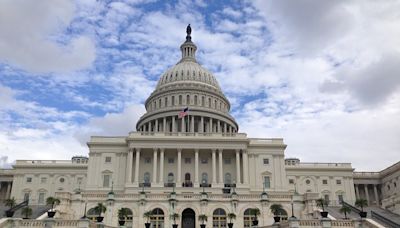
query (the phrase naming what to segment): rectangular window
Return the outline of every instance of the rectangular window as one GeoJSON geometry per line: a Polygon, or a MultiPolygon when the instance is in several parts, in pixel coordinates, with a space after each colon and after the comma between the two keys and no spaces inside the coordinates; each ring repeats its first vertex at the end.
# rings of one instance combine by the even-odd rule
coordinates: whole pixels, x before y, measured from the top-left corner
{"type": "Polygon", "coordinates": [[[45,184],[47,182],[47,178],[46,177],[42,177],[41,180],[41,184],[45,184]]]}
{"type": "Polygon", "coordinates": [[[268,165],[269,163],[269,159],[263,159],[263,163],[264,165],[268,165]]]}
{"type": "Polygon", "coordinates": [[[289,184],[294,184],[294,179],[289,179],[289,184]]]}
{"type": "Polygon", "coordinates": [[[231,159],[230,158],[226,158],[225,160],[224,158],[224,164],[231,164],[231,159]]]}
{"type": "Polygon", "coordinates": [[[185,158],[185,164],[190,164],[191,162],[191,158],[185,158]]]}
{"type": "Polygon", "coordinates": [[[150,164],[151,162],[151,158],[145,158],[145,162],[146,164],[150,164]]]}
{"type": "Polygon", "coordinates": [[[206,158],[202,158],[201,161],[202,164],[207,164],[208,163],[208,159],[206,158]]]}
{"type": "Polygon", "coordinates": [[[173,164],[174,162],[174,158],[168,158],[168,162],[169,164],[173,164]]]}
{"type": "Polygon", "coordinates": [[[24,193],[24,201],[25,201],[29,200],[30,196],[30,193],[24,193]]]}
{"type": "Polygon", "coordinates": [[[322,184],[327,185],[328,184],[328,180],[324,179],[323,181],[322,179],[322,184]]]}
{"type": "Polygon", "coordinates": [[[39,195],[38,200],[38,204],[44,204],[45,194],[44,192],[40,192],[39,195]]]}
{"type": "Polygon", "coordinates": [[[341,185],[341,180],[336,180],[336,184],[339,185],[341,185]]]}
{"type": "Polygon", "coordinates": [[[103,176],[103,187],[109,187],[110,185],[110,175],[107,174],[103,176]]]}
{"type": "Polygon", "coordinates": [[[106,158],[105,156],[105,162],[107,163],[111,163],[111,157],[107,156],[106,158]]]}
{"type": "Polygon", "coordinates": [[[31,183],[32,181],[32,177],[27,177],[26,180],[27,183],[31,183]]]}
{"type": "Polygon", "coordinates": [[[270,177],[268,176],[264,176],[264,185],[265,189],[269,189],[270,187],[270,177]]]}

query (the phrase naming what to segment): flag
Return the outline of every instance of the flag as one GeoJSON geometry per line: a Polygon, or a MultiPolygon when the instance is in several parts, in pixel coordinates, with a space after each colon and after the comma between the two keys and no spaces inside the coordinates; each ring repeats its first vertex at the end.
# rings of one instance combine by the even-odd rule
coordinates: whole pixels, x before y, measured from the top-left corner
{"type": "Polygon", "coordinates": [[[188,115],[188,107],[184,108],[180,113],[179,111],[178,117],[181,118],[186,117],[184,116],[188,115]]]}

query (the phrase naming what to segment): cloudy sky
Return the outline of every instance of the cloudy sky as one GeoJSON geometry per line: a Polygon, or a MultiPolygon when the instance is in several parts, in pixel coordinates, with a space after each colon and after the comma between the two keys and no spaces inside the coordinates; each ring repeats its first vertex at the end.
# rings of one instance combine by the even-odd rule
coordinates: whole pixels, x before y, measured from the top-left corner
{"type": "Polygon", "coordinates": [[[191,23],[193,40],[198,46],[198,61],[214,73],[232,104],[232,114],[239,123],[240,129],[251,137],[283,137],[287,145],[286,157],[299,157],[303,162],[351,162],[358,171],[378,171],[400,160],[400,1],[389,0],[341,1],[280,0],[276,1],[204,1],[200,0],[164,1],[107,1],[1,0],[0,5],[0,166],[7,166],[16,159],[69,159],[74,155],[88,155],[86,144],[90,135],[125,135],[134,128],[136,121],[144,112],[143,102],[153,90],[160,75],[180,59],[179,45],[184,41],[186,25],[191,23]]]}

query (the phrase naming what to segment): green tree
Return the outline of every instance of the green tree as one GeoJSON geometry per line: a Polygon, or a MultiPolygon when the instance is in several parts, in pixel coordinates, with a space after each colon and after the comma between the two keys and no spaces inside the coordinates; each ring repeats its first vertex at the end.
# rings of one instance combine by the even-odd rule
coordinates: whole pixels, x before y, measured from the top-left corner
{"type": "Polygon", "coordinates": [[[32,214],[32,209],[29,207],[24,207],[21,212],[24,216],[24,218],[29,218],[32,214]]]}
{"type": "Polygon", "coordinates": [[[347,214],[350,214],[351,213],[351,209],[347,206],[343,204],[341,208],[340,207],[340,212],[345,215],[345,219],[347,219],[347,214]]]}
{"type": "Polygon", "coordinates": [[[320,198],[316,200],[316,202],[317,206],[321,208],[323,212],[324,210],[325,212],[325,206],[326,208],[329,204],[329,201],[322,198],[320,198]]]}
{"type": "Polygon", "coordinates": [[[96,207],[94,207],[94,210],[97,215],[98,213],[98,215],[100,218],[101,214],[106,212],[106,206],[102,203],[98,203],[96,207]]]}
{"type": "Polygon", "coordinates": [[[355,202],[355,205],[360,208],[361,208],[361,211],[364,212],[364,207],[368,206],[368,201],[366,199],[360,198],[361,199],[357,199],[355,202]]]}
{"type": "Polygon", "coordinates": [[[11,198],[4,200],[5,206],[8,206],[10,209],[16,205],[16,201],[14,197],[12,198],[11,198]]]}
{"type": "Polygon", "coordinates": [[[58,205],[59,203],[60,205],[60,200],[57,198],[52,197],[48,197],[46,200],[46,204],[49,205],[51,205],[51,209],[54,209],[54,206],[58,205]]]}
{"type": "Polygon", "coordinates": [[[276,216],[280,215],[283,209],[282,205],[280,204],[272,204],[270,207],[271,212],[276,216]]]}
{"type": "Polygon", "coordinates": [[[118,216],[120,220],[126,220],[127,217],[130,213],[130,209],[128,208],[120,208],[118,211],[118,216]]]}
{"type": "Polygon", "coordinates": [[[152,211],[148,211],[143,214],[144,217],[144,219],[145,217],[148,224],[152,215],[152,211]]]}
{"type": "Polygon", "coordinates": [[[202,215],[199,215],[198,219],[199,217],[199,219],[202,223],[203,225],[204,223],[205,222],[207,221],[207,216],[204,214],[200,214],[202,215]]]}
{"type": "Polygon", "coordinates": [[[236,214],[232,213],[228,213],[227,217],[229,218],[230,222],[231,224],[232,222],[232,220],[236,219],[236,214]]]}

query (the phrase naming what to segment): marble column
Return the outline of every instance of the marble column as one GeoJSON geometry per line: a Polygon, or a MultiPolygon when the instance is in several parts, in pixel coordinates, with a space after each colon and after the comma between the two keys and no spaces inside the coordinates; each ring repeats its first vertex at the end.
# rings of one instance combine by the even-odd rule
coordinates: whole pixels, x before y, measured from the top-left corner
{"type": "Polygon", "coordinates": [[[194,183],[196,187],[199,185],[199,149],[195,149],[195,183],[194,183]]]}
{"type": "Polygon", "coordinates": [[[170,132],[176,132],[175,120],[175,116],[172,116],[172,131],[170,132]]]}
{"type": "Polygon", "coordinates": [[[359,185],[357,184],[355,184],[355,189],[356,199],[360,199],[359,192],[359,185]]]}
{"type": "Polygon", "coordinates": [[[157,183],[157,153],[158,149],[156,148],[155,148],[153,154],[153,174],[152,183],[155,183],[153,184],[157,183]]]}
{"type": "Polygon", "coordinates": [[[244,184],[248,184],[248,156],[247,151],[243,150],[242,149],[243,161],[243,182],[244,184]]]}
{"type": "Polygon", "coordinates": [[[160,149],[160,168],[159,181],[162,185],[163,187],[164,179],[164,149],[160,149]]]}
{"type": "Polygon", "coordinates": [[[224,183],[223,176],[223,160],[222,149],[218,149],[219,161],[219,183],[222,184],[224,183]]]}
{"type": "Polygon", "coordinates": [[[11,190],[12,182],[7,182],[6,198],[7,199],[9,199],[11,196],[11,190]]]}
{"type": "Polygon", "coordinates": [[[236,182],[237,184],[241,184],[241,180],[240,175],[241,177],[240,170],[240,151],[238,150],[236,150],[236,182]]]}
{"type": "Polygon", "coordinates": [[[135,171],[135,176],[134,181],[135,183],[139,183],[139,172],[140,156],[140,149],[136,149],[136,156],[135,171]]]}
{"type": "Polygon", "coordinates": [[[220,120],[218,120],[217,123],[217,133],[221,133],[221,129],[220,120]]]}
{"type": "Polygon", "coordinates": [[[151,121],[149,121],[148,124],[148,132],[151,132],[152,131],[151,126],[151,121]]]}
{"type": "Polygon", "coordinates": [[[212,133],[213,131],[213,120],[214,119],[210,118],[209,123],[209,133],[212,133]]]}
{"type": "Polygon", "coordinates": [[[127,168],[128,172],[127,174],[126,183],[131,183],[132,181],[132,173],[133,157],[133,150],[131,149],[129,149],[127,159],[127,168]]]}
{"type": "Polygon", "coordinates": [[[164,117],[163,120],[163,127],[162,131],[164,132],[168,132],[166,130],[166,117],[164,117]]]}
{"type": "Polygon", "coordinates": [[[193,116],[191,116],[190,131],[190,132],[194,132],[195,121],[195,117],[193,116]]]}
{"type": "Polygon", "coordinates": [[[181,149],[178,149],[177,154],[177,185],[175,186],[181,186],[182,182],[181,181],[181,149]]]}
{"type": "Polygon", "coordinates": [[[365,184],[364,185],[365,196],[368,202],[368,205],[370,205],[370,202],[368,190],[368,186],[369,185],[365,184]]]}
{"type": "Polygon", "coordinates": [[[159,126],[158,119],[156,119],[155,122],[155,127],[154,131],[157,132],[159,131],[159,126]]]}
{"type": "Polygon", "coordinates": [[[204,133],[204,118],[205,117],[201,116],[201,122],[199,130],[199,132],[204,133]]]}
{"type": "Polygon", "coordinates": [[[377,185],[375,184],[373,185],[374,189],[374,194],[377,207],[378,205],[379,207],[380,203],[377,189],[377,185]]]}
{"type": "Polygon", "coordinates": [[[181,120],[181,132],[186,132],[185,129],[185,117],[182,117],[181,120]]]}
{"type": "Polygon", "coordinates": [[[226,135],[227,131],[227,125],[225,121],[224,123],[224,132],[226,135]]]}
{"type": "Polygon", "coordinates": [[[216,184],[217,179],[216,178],[216,150],[214,149],[212,149],[212,184],[216,184]]]}

